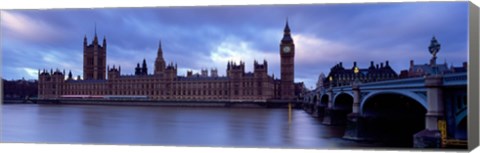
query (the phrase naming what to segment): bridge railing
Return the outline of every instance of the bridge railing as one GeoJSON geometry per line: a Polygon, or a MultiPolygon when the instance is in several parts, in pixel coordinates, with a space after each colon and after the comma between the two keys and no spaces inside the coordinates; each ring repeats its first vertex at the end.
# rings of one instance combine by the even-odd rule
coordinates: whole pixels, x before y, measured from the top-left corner
{"type": "MultiPolygon", "coordinates": [[[[419,86],[423,86],[424,81],[424,77],[416,77],[414,78],[410,78],[400,79],[390,80],[380,81],[374,82],[362,83],[358,86],[363,89],[366,89],[374,87],[380,87],[400,85],[419,86]]],[[[335,91],[347,91],[352,90],[352,86],[350,85],[347,85],[343,86],[339,86],[332,88],[335,91]]]]}
{"type": "MultiPolygon", "coordinates": [[[[422,76],[422,77],[409,78],[401,79],[390,80],[374,82],[367,83],[361,84],[359,85],[362,87],[374,86],[379,85],[387,85],[404,84],[423,83],[424,83],[425,77],[422,76]]],[[[449,73],[451,74],[446,74],[443,76],[444,80],[444,82],[459,81],[466,81],[467,79],[467,73],[449,73]]]]}
{"type": "MultiPolygon", "coordinates": [[[[409,78],[390,80],[380,81],[376,82],[362,83],[359,85],[361,89],[365,90],[381,88],[383,89],[392,88],[423,88],[424,86],[425,81],[425,77],[420,77],[409,78]]],[[[445,74],[443,77],[445,86],[462,85],[466,85],[467,83],[467,74],[466,72],[464,73],[455,73],[445,74]]],[[[341,91],[351,91],[353,86],[349,85],[343,85],[345,86],[341,86],[333,87],[332,90],[336,92],[341,91]]],[[[316,89],[318,90],[314,90],[309,93],[306,94],[314,96],[313,95],[318,92],[326,92],[326,91],[316,89]]]]}
{"type": "Polygon", "coordinates": [[[416,77],[414,78],[406,78],[402,79],[388,80],[384,81],[372,82],[360,84],[360,87],[379,86],[377,85],[392,85],[405,84],[409,84],[424,83],[424,77],[416,77]]]}
{"type": "Polygon", "coordinates": [[[467,83],[468,77],[466,72],[464,73],[456,73],[448,74],[444,75],[444,85],[448,86],[453,85],[466,85],[467,83]]]}

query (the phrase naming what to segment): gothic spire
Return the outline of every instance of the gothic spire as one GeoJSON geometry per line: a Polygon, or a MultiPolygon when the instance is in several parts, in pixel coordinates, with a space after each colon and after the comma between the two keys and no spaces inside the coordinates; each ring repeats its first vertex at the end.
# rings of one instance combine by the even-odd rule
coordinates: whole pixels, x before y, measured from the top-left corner
{"type": "Polygon", "coordinates": [[[88,46],[87,45],[87,38],[85,33],[84,40],[84,47],[88,46]]]}
{"type": "Polygon", "coordinates": [[[94,29],[95,37],[97,37],[96,22],[95,21],[94,29]]]}
{"type": "Polygon", "coordinates": [[[105,49],[107,45],[106,40],[106,36],[104,36],[103,42],[103,46],[105,49]]]}
{"type": "Polygon", "coordinates": [[[287,17],[286,24],[284,29],[284,33],[288,33],[289,34],[290,33],[290,29],[288,23],[288,19],[287,17]]]}
{"type": "Polygon", "coordinates": [[[95,35],[94,38],[93,42],[94,40],[94,44],[97,44],[98,42],[97,32],[96,27],[96,23],[95,21],[94,30],[95,35]]]}
{"type": "Polygon", "coordinates": [[[161,49],[162,48],[161,41],[160,39],[159,41],[159,49],[161,49]]]}
{"type": "Polygon", "coordinates": [[[141,72],[143,75],[147,75],[148,74],[147,63],[146,65],[146,60],[144,57],[142,65],[141,72]]]}
{"type": "Polygon", "coordinates": [[[288,20],[287,18],[286,24],[284,30],[284,35],[281,42],[284,43],[293,43],[293,39],[291,38],[290,29],[288,24],[288,20]]]}
{"type": "Polygon", "coordinates": [[[68,77],[68,79],[72,79],[72,75],[71,70],[69,70],[68,77]]]}
{"type": "Polygon", "coordinates": [[[163,58],[163,52],[162,47],[161,40],[159,40],[159,44],[157,54],[157,58],[163,58]]]}
{"type": "Polygon", "coordinates": [[[137,67],[135,69],[135,75],[139,75],[141,72],[140,63],[137,63],[137,67]]]}

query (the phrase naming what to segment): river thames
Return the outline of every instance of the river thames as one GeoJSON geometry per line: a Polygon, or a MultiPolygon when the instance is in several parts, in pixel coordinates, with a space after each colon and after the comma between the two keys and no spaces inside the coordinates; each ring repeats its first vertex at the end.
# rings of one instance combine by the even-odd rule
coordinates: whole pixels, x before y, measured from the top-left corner
{"type": "Polygon", "coordinates": [[[342,139],[344,127],[340,126],[323,126],[320,121],[301,110],[293,110],[290,122],[287,109],[243,108],[171,107],[140,106],[77,105],[2,104],[1,142],[5,142],[89,144],[114,144],[176,146],[237,147],[260,148],[314,148],[323,149],[344,148],[386,147],[378,143],[358,142],[342,139]]]}

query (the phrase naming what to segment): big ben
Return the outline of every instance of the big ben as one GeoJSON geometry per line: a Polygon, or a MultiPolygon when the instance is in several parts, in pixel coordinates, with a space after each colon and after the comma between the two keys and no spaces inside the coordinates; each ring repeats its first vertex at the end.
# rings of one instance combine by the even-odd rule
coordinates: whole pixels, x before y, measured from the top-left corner
{"type": "Polygon", "coordinates": [[[287,20],[284,30],[284,34],[280,44],[281,69],[281,96],[280,94],[281,99],[288,100],[292,100],[294,97],[294,64],[295,46],[292,38],[290,33],[290,29],[287,20]]]}

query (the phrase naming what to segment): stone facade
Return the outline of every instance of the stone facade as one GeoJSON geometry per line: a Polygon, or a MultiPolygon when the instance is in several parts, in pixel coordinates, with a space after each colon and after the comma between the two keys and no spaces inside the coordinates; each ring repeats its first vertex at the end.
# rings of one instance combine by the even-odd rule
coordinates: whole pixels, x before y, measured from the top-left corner
{"type": "MultiPolygon", "coordinates": [[[[426,64],[428,63],[422,64],[415,64],[413,60],[410,61],[409,69],[407,70],[402,70],[400,73],[399,77],[402,78],[418,77],[422,77],[428,74],[434,73],[433,72],[433,68],[432,64],[426,64]]],[[[445,63],[441,64],[436,64],[438,70],[440,74],[459,73],[468,71],[467,70],[467,62],[463,62],[461,66],[456,66],[450,65],[450,68],[447,63],[446,61],[445,63]]]]}
{"type": "Polygon", "coordinates": [[[105,80],[106,78],[106,53],[107,47],[106,40],[105,36],[103,40],[103,45],[99,44],[97,35],[95,30],[95,35],[93,40],[91,44],[87,46],[87,38],[85,35],[84,39],[83,50],[84,50],[83,77],[86,80],[105,80]]]}
{"type": "Polygon", "coordinates": [[[2,79],[3,85],[3,91],[2,96],[3,94],[3,100],[10,99],[24,99],[32,97],[36,97],[38,92],[38,81],[36,80],[26,80],[22,78],[23,79],[15,80],[8,80],[2,79]]]}
{"type": "Polygon", "coordinates": [[[108,80],[103,76],[104,72],[103,68],[106,61],[103,57],[106,52],[106,40],[104,39],[103,46],[99,46],[96,34],[93,43],[87,46],[85,37],[84,44],[84,64],[84,79],[73,79],[70,71],[66,80],[65,72],[60,72],[60,70],[39,72],[39,99],[46,99],[68,98],[86,96],[102,98],[108,97],[123,96],[139,97],[148,99],[161,100],[218,100],[241,101],[265,101],[273,99],[291,99],[295,98],[295,87],[293,82],[294,74],[293,63],[294,51],[294,46],[293,41],[290,36],[290,30],[287,23],[284,36],[280,45],[281,50],[280,55],[282,59],[282,72],[281,79],[275,79],[273,75],[268,75],[268,65],[267,61],[260,62],[254,61],[254,68],[253,72],[245,72],[245,63],[240,60],[240,63],[228,62],[227,65],[226,76],[218,76],[217,69],[212,69],[211,74],[208,76],[208,70],[202,70],[201,75],[197,74],[195,75],[189,70],[186,76],[177,76],[177,64],[172,63],[166,64],[163,55],[162,46],[160,42],[158,49],[153,74],[148,74],[145,59],[140,68],[140,62],[135,69],[135,75],[121,75],[121,70],[120,66],[107,67],[108,80]],[[289,46],[292,51],[287,53],[283,51],[285,46],[289,46]]]}
{"type": "Polygon", "coordinates": [[[344,68],[341,62],[332,67],[328,76],[324,79],[323,86],[324,88],[328,88],[331,84],[332,87],[339,86],[349,86],[358,77],[359,81],[364,83],[371,82],[387,80],[397,79],[398,75],[390,66],[388,60],[387,62],[374,65],[372,60],[368,68],[359,68],[356,62],[354,62],[352,68],[344,68]],[[359,70],[356,75],[355,69],[359,70]]]}

